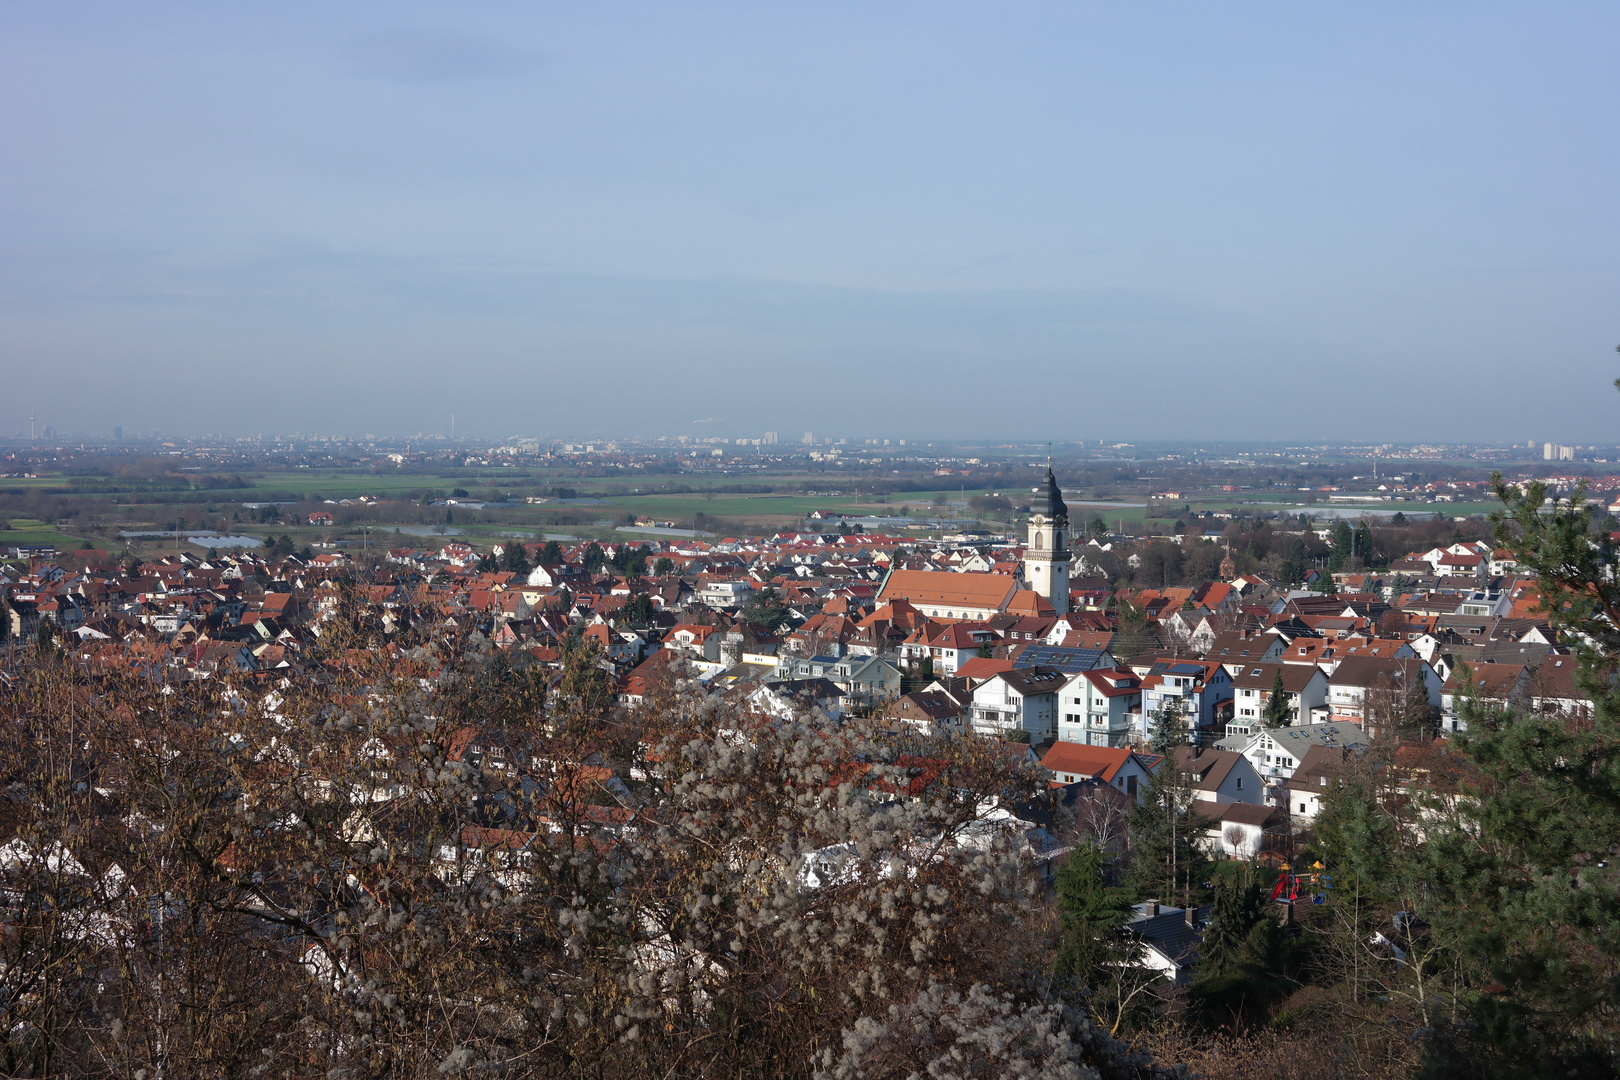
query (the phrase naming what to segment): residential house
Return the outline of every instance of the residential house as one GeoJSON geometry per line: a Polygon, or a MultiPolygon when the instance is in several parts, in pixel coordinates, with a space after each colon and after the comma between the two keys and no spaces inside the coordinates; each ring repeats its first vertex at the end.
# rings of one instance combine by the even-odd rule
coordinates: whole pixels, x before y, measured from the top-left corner
{"type": "Polygon", "coordinates": [[[993,675],[975,689],[971,714],[972,729],[978,734],[1005,738],[1014,732],[1026,732],[1031,744],[1055,739],[1057,730],[1058,696],[1069,676],[1052,669],[1038,667],[1004,671],[993,675]]]}
{"type": "Polygon", "coordinates": [[[1233,735],[1217,744],[1217,749],[1234,751],[1243,755],[1273,790],[1292,776],[1311,747],[1316,745],[1337,746],[1359,749],[1367,746],[1367,736],[1359,725],[1344,721],[1330,722],[1275,729],[1262,728],[1250,735],[1233,735]]]}
{"type": "Polygon", "coordinates": [[[967,708],[950,694],[937,690],[923,690],[901,696],[884,711],[884,716],[917,729],[926,734],[940,734],[948,732],[959,732],[963,729],[967,708]]]}
{"type": "Polygon", "coordinates": [[[1129,740],[1139,721],[1142,705],[1141,679],[1130,668],[1108,668],[1084,671],[1071,676],[1060,692],[1060,709],[1058,736],[1060,741],[1101,747],[1123,747],[1129,740]]]}
{"type": "Polygon", "coordinates": [[[1236,802],[1222,803],[1198,802],[1193,806],[1206,827],[1199,843],[1213,855],[1248,860],[1253,859],[1263,851],[1274,850],[1290,833],[1287,814],[1275,806],[1236,802]]]}
{"type": "Polygon", "coordinates": [[[1418,657],[1390,658],[1357,656],[1346,659],[1339,664],[1330,678],[1328,700],[1332,719],[1377,725],[1383,718],[1380,714],[1396,710],[1414,684],[1421,684],[1420,694],[1427,699],[1431,708],[1438,711],[1442,683],[1435,671],[1418,657]]]}
{"type": "Polygon", "coordinates": [[[1173,757],[1175,767],[1188,774],[1195,799],[1213,803],[1241,802],[1259,805],[1266,801],[1265,784],[1248,759],[1238,753],[1192,746],[1176,747],[1173,757]]]}
{"type": "Polygon", "coordinates": [[[1063,785],[1093,780],[1102,782],[1139,801],[1155,769],[1165,760],[1157,755],[1136,752],[1122,747],[1107,747],[1059,741],[1053,744],[1040,760],[1054,783],[1063,785]]]}
{"type": "Polygon", "coordinates": [[[1138,964],[1159,972],[1169,981],[1179,986],[1189,985],[1193,981],[1203,931],[1212,912],[1210,907],[1184,909],[1160,904],[1156,899],[1133,905],[1133,915],[1122,929],[1143,945],[1138,964]]]}
{"type": "Polygon", "coordinates": [[[1309,747],[1281,792],[1286,801],[1288,813],[1296,824],[1313,822],[1321,811],[1323,798],[1331,787],[1336,774],[1353,760],[1358,750],[1346,745],[1319,743],[1309,747]]]}
{"type": "Polygon", "coordinates": [[[1235,633],[1217,635],[1203,651],[1203,659],[1220,662],[1227,667],[1229,674],[1234,675],[1251,663],[1276,661],[1286,645],[1286,641],[1275,635],[1245,636],[1235,633]]]}
{"type": "Polygon", "coordinates": [[[678,624],[664,636],[664,647],[691,657],[713,662],[718,661],[720,646],[723,636],[721,631],[715,627],[696,624],[678,624]]]}
{"type": "Polygon", "coordinates": [[[1185,660],[1160,660],[1152,663],[1142,681],[1143,695],[1140,738],[1147,740],[1154,720],[1173,702],[1179,705],[1188,729],[1189,742],[1202,742],[1209,731],[1222,728],[1230,719],[1233,696],[1232,679],[1223,665],[1215,661],[1185,660]]]}
{"type": "Polygon", "coordinates": [[[996,631],[984,623],[970,622],[957,622],[946,625],[925,621],[906,639],[902,647],[903,662],[913,671],[920,668],[925,660],[931,660],[934,673],[938,675],[954,675],[968,659],[978,655],[980,647],[997,643],[1001,638],[996,631]]]}
{"type": "Polygon", "coordinates": [[[1246,666],[1233,675],[1234,699],[1233,719],[1227,726],[1228,734],[1253,732],[1262,727],[1273,691],[1280,675],[1287,706],[1285,725],[1309,724],[1315,710],[1325,707],[1329,680],[1319,667],[1276,663],[1255,663],[1246,666]]]}
{"type": "Polygon", "coordinates": [[[1468,723],[1459,716],[1459,702],[1465,698],[1470,698],[1488,706],[1527,705],[1529,700],[1524,692],[1530,678],[1530,668],[1523,664],[1499,663],[1459,664],[1450,674],[1441,688],[1441,730],[1466,732],[1468,723]]]}

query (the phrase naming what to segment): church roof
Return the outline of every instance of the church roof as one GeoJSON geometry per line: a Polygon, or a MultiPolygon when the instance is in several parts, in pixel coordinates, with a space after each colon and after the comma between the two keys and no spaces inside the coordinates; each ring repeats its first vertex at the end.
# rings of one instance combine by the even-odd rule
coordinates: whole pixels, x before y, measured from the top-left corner
{"type": "Polygon", "coordinates": [[[1030,509],[1032,514],[1050,517],[1067,517],[1067,508],[1056,482],[1052,469],[1049,465],[1044,478],[1040,484],[1033,488],[1030,509]]]}
{"type": "Polygon", "coordinates": [[[903,599],[913,604],[942,605],[1001,610],[1007,605],[1016,589],[1016,580],[1008,575],[965,572],[894,570],[888,575],[879,598],[881,604],[903,599]]]}

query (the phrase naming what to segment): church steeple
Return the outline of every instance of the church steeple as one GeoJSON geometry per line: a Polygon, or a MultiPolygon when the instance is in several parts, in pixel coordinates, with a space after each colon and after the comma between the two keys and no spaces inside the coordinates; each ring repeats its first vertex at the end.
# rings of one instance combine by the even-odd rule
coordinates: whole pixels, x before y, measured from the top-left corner
{"type": "Polygon", "coordinates": [[[1069,607],[1068,581],[1071,557],[1067,544],[1069,529],[1068,511],[1049,461],[1045,475],[1041,483],[1032,489],[1027,547],[1024,562],[1024,576],[1031,589],[1048,600],[1059,615],[1066,613],[1069,607]]]}

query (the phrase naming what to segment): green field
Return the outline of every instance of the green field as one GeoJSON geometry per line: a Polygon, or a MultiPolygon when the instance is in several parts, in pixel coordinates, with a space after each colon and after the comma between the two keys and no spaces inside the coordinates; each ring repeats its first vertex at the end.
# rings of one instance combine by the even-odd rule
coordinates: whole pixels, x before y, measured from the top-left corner
{"type": "MultiPolygon", "coordinates": [[[[0,529],[0,547],[34,544],[51,544],[63,549],[79,548],[84,538],[70,536],[52,528],[44,522],[32,519],[17,518],[8,520],[4,529],[0,529]]],[[[97,544],[101,548],[107,545],[97,544]]]]}

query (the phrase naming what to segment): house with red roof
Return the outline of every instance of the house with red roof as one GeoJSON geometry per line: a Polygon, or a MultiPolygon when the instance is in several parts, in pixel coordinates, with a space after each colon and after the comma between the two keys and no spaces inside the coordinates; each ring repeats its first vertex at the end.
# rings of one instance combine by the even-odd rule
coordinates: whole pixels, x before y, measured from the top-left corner
{"type": "Polygon", "coordinates": [[[1117,748],[1125,746],[1138,725],[1142,704],[1142,679],[1127,667],[1088,670],[1072,675],[1060,693],[1058,735],[1060,741],[1088,746],[1117,748]]]}
{"type": "Polygon", "coordinates": [[[1088,745],[1060,740],[1051,746],[1040,760],[1052,783],[1060,785],[1091,780],[1101,781],[1140,801],[1143,792],[1154,771],[1164,760],[1161,756],[1137,753],[1127,748],[1088,745]]]}

